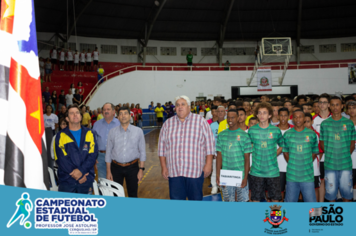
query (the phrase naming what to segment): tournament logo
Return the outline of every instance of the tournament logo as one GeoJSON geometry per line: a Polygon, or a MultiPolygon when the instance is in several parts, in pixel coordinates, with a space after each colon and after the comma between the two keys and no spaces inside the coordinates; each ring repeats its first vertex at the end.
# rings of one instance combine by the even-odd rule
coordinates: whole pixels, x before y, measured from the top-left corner
{"type": "Polygon", "coordinates": [[[263,87],[269,86],[269,81],[267,77],[262,77],[260,80],[260,86],[264,86],[263,87]]]}
{"type": "Polygon", "coordinates": [[[98,220],[94,213],[89,212],[89,208],[103,208],[107,205],[105,199],[101,198],[38,198],[32,201],[28,193],[24,192],[21,196],[21,198],[16,201],[17,208],[7,224],[7,228],[9,228],[18,221],[21,226],[23,225],[26,229],[30,229],[33,225],[29,219],[33,210],[34,214],[34,221],[33,226],[37,229],[67,229],[70,235],[76,235],[80,234],[91,235],[98,235],[98,220]]]}
{"type": "Polygon", "coordinates": [[[309,136],[306,136],[306,142],[307,142],[311,141],[309,140],[309,136]]]}
{"type": "Polygon", "coordinates": [[[269,138],[272,139],[273,139],[273,133],[271,133],[273,132],[269,133],[269,138]]]}
{"type": "Polygon", "coordinates": [[[30,221],[26,221],[30,216],[30,214],[33,209],[33,204],[31,200],[30,201],[30,196],[27,192],[23,193],[21,197],[16,203],[17,208],[14,214],[9,221],[7,225],[7,228],[11,227],[17,220],[21,219],[19,223],[21,225],[25,225],[23,226],[27,229],[31,228],[32,225],[30,221]]]}
{"type": "Polygon", "coordinates": [[[237,141],[240,141],[240,135],[237,135],[237,141]]]}
{"type": "Polygon", "coordinates": [[[282,234],[287,233],[287,229],[283,229],[283,228],[279,226],[285,221],[289,221],[289,219],[285,217],[286,215],[286,211],[284,208],[282,212],[281,210],[282,206],[275,205],[271,205],[273,206],[270,206],[271,211],[269,213],[266,209],[264,222],[268,222],[267,221],[273,226],[269,229],[265,229],[265,233],[272,234],[282,234]]]}
{"type": "Polygon", "coordinates": [[[343,130],[346,131],[347,129],[347,128],[346,124],[343,124],[343,130]]]}
{"type": "Polygon", "coordinates": [[[86,144],[84,144],[83,151],[88,151],[88,145],[86,144]]]}

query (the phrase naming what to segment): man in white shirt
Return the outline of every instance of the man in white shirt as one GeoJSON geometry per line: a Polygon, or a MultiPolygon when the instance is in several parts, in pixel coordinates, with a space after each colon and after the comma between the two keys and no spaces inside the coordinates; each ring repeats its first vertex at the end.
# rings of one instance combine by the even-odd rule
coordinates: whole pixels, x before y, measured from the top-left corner
{"type": "Polygon", "coordinates": [[[92,59],[92,55],[90,51],[90,49],[88,49],[88,52],[86,54],[86,70],[88,71],[92,71],[92,65],[91,67],[92,59]]]}
{"type": "MultiPolygon", "coordinates": [[[[222,105],[221,98],[219,97],[215,97],[213,101],[213,105],[218,107],[222,105]]],[[[206,115],[205,119],[208,120],[212,119],[212,115],[211,110],[210,111],[206,113],[206,115]]]]}
{"type": "Polygon", "coordinates": [[[69,46],[67,53],[66,52],[67,64],[67,70],[72,71],[73,69],[73,52],[72,52],[70,47],[69,46]]]}
{"type": "Polygon", "coordinates": [[[52,50],[50,51],[50,55],[52,67],[52,70],[55,70],[55,65],[57,65],[57,50],[55,46],[54,46],[52,50]]]}
{"type": "Polygon", "coordinates": [[[74,58],[74,71],[79,71],[79,61],[80,57],[79,59],[80,56],[77,49],[76,51],[75,49],[74,58]]]}
{"type": "Polygon", "coordinates": [[[98,64],[99,56],[98,48],[96,47],[92,54],[93,60],[94,71],[98,70],[97,69],[98,64]]]}
{"type": "Polygon", "coordinates": [[[84,49],[83,49],[81,54],[80,52],[80,71],[84,72],[82,71],[84,71],[85,63],[85,59],[86,55],[85,57],[86,53],[84,49]]]}
{"type": "Polygon", "coordinates": [[[68,108],[68,106],[73,104],[73,96],[72,91],[70,88],[68,91],[68,95],[67,93],[65,97],[66,101],[66,105],[68,108]]]}

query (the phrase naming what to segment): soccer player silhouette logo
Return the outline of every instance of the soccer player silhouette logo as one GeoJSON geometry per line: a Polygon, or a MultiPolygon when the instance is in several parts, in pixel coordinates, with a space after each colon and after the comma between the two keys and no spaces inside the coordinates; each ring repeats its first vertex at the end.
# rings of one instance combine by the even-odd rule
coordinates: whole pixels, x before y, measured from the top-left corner
{"type": "Polygon", "coordinates": [[[16,203],[17,208],[16,211],[9,221],[7,225],[8,228],[12,226],[15,222],[21,218],[20,223],[20,225],[24,225],[25,228],[30,228],[31,226],[31,222],[28,221],[26,222],[30,215],[30,213],[33,209],[33,204],[31,200],[30,199],[30,195],[27,193],[23,193],[21,197],[16,203]],[[24,224],[25,222],[25,226],[24,224]]]}

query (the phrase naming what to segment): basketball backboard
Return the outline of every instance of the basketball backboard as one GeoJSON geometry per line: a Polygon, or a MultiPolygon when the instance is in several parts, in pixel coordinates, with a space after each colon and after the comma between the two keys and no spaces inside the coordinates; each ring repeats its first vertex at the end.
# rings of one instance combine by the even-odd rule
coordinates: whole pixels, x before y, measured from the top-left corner
{"type": "Polygon", "coordinates": [[[280,38],[262,38],[262,52],[264,56],[285,56],[292,55],[292,49],[291,38],[286,37],[282,37],[280,38]]]}

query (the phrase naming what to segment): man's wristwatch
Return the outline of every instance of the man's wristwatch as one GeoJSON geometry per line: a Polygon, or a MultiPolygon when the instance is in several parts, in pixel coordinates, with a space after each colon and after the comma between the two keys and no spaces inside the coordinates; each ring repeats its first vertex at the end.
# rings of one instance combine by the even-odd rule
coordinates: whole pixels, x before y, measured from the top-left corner
{"type": "Polygon", "coordinates": [[[144,171],[146,169],[143,167],[138,168],[143,170],[141,171],[144,171]]]}

